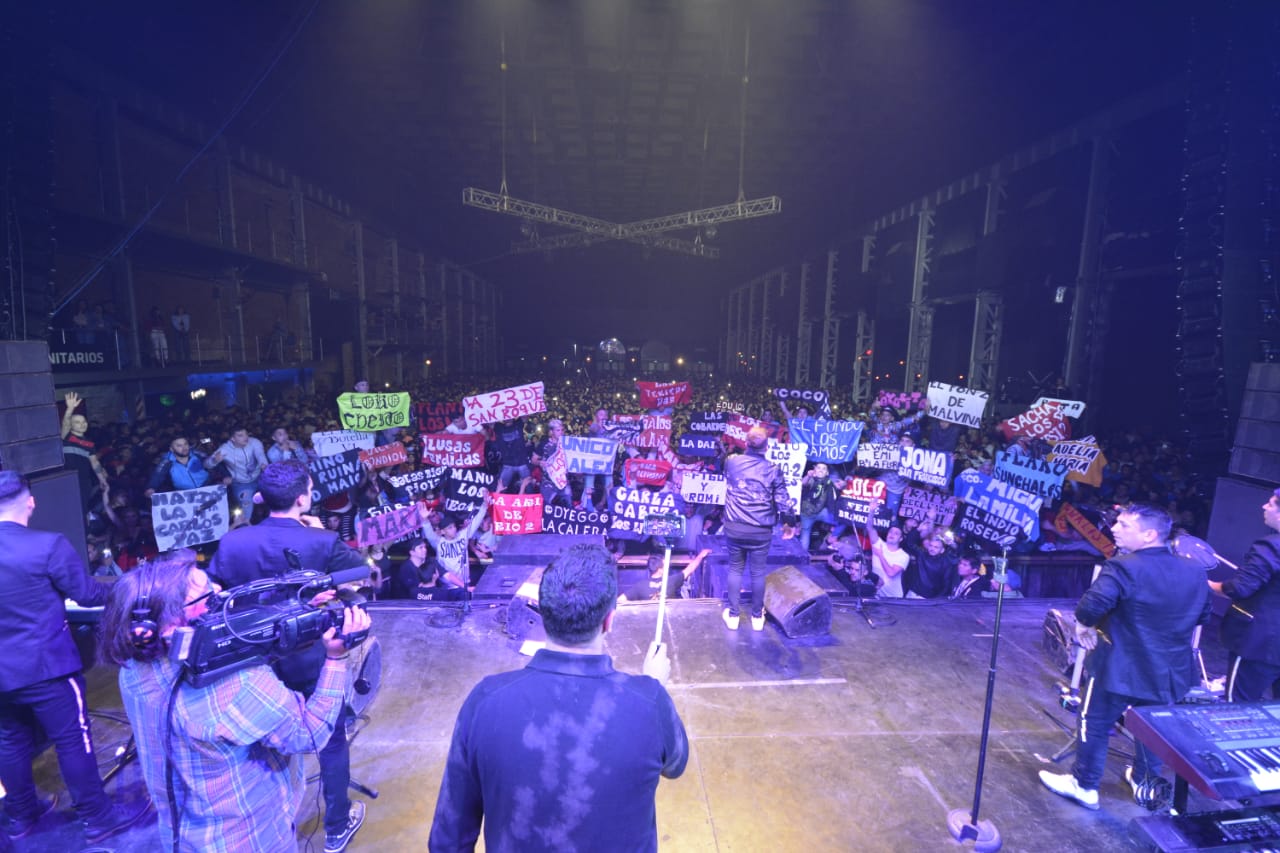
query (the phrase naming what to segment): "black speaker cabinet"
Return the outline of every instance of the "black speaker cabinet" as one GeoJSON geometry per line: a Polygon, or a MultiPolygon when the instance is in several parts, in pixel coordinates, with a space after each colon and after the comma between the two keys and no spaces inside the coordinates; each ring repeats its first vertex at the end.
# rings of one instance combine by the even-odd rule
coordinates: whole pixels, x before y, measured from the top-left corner
{"type": "Polygon", "coordinates": [[[0,468],[26,474],[62,467],[63,461],[59,419],[55,403],[47,343],[40,341],[0,341],[0,468]]]}
{"type": "Polygon", "coordinates": [[[81,501],[79,480],[75,472],[64,470],[29,478],[32,493],[36,500],[36,507],[30,522],[32,528],[52,532],[62,533],[70,542],[83,561],[88,564],[85,522],[81,501]]]}
{"type": "Polygon", "coordinates": [[[793,638],[822,636],[830,633],[832,617],[832,606],[828,594],[796,567],[788,565],[771,573],[766,577],[765,600],[765,609],[780,625],[785,635],[793,638]]]}

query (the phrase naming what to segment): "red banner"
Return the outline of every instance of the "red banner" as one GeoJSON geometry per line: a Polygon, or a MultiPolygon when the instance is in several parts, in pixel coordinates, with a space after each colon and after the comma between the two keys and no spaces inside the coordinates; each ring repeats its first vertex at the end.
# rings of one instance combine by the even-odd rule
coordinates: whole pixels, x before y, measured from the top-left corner
{"type": "Polygon", "coordinates": [[[640,415],[618,415],[611,418],[610,424],[616,427],[620,427],[619,436],[625,444],[636,447],[660,449],[669,446],[672,424],[672,420],[669,416],[640,415]],[[639,426],[639,431],[635,432],[635,426],[639,426]]]}
{"type": "Polygon", "coordinates": [[[760,420],[739,414],[732,414],[729,419],[723,437],[726,444],[741,449],[745,449],[746,434],[753,426],[764,426],[767,430],[770,438],[777,439],[782,425],[774,423],[767,423],[760,420]]]}
{"type": "Polygon", "coordinates": [[[639,401],[642,408],[649,409],[661,408],[692,402],[691,384],[687,381],[679,382],[658,382],[636,381],[636,386],[640,393],[639,401]]]}
{"type": "Polygon", "coordinates": [[[493,494],[491,508],[494,525],[493,532],[498,535],[542,533],[543,500],[541,495],[521,494],[493,494]]]}
{"type": "Polygon", "coordinates": [[[391,444],[359,451],[359,460],[364,467],[371,470],[399,465],[408,461],[407,453],[402,443],[396,442],[391,444]]]}
{"type": "Polygon", "coordinates": [[[483,434],[466,434],[432,433],[422,435],[422,461],[424,465],[458,468],[472,468],[484,466],[485,438],[483,434]]]}
{"type": "Polygon", "coordinates": [[[635,458],[626,460],[624,467],[624,475],[625,481],[630,487],[641,486],[647,486],[660,487],[665,484],[673,467],[667,461],[658,459],[647,459],[635,458]]]}
{"type": "Polygon", "coordinates": [[[1069,438],[1071,434],[1069,421],[1063,413],[1061,406],[1055,402],[1046,402],[1023,413],[1000,423],[999,427],[1006,441],[1011,441],[1017,436],[1023,435],[1053,441],[1069,438]]]}
{"type": "Polygon", "coordinates": [[[1055,528],[1060,532],[1065,533],[1068,525],[1075,529],[1095,548],[1109,559],[1115,555],[1116,545],[1105,534],[1074,507],[1071,503],[1063,502],[1055,518],[1055,528]]]}

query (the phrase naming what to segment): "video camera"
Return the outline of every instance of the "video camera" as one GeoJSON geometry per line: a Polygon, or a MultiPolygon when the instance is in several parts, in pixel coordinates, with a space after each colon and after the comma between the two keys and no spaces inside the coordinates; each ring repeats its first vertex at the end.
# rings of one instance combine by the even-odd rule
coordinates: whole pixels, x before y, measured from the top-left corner
{"type": "MultiPolygon", "coordinates": [[[[214,596],[209,611],[190,625],[175,630],[171,641],[171,659],[180,664],[189,683],[197,687],[205,686],[230,673],[260,664],[268,665],[312,645],[331,627],[342,629],[345,606],[364,607],[365,599],[358,593],[340,589],[334,602],[318,608],[306,603],[317,593],[347,583],[366,579],[369,573],[367,565],[326,575],[312,571],[298,571],[279,577],[253,581],[214,596]],[[236,600],[252,597],[253,603],[240,607],[235,606],[236,600]]],[[[358,645],[368,637],[368,630],[344,638],[348,648],[358,645]]]]}

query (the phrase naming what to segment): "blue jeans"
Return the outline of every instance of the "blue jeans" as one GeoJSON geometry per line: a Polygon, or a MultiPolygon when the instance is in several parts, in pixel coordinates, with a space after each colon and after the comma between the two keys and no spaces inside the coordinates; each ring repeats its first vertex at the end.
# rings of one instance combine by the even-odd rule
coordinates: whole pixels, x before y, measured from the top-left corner
{"type": "Polygon", "coordinates": [[[767,571],[766,561],[770,547],[770,540],[759,542],[737,539],[730,537],[728,541],[729,564],[727,570],[727,579],[728,608],[731,615],[738,615],[741,608],[741,590],[744,567],[749,572],[751,587],[751,616],[756,617],[762,616],[764,611],[764,596],[767,571]]]}
{"type": "Polygon", "coordinates": [[[332,835],[341,833],[347,825],[350,802],[348,789],[350,778],[350,756],[346,730],[346,724],[350,713],[345,703],[329,740],[318,754],[321,786],[325,803],[324,825],[326,834],[332,835]]]}
{"type": "Polygon", "coordinates": [[[513,480],[521,480],[530,476],[531,470],[529,464],[517,466],[504,465],[499,475],[499,491],[505,491],[513,480]]]}
{"type": "Polygon", "coordinates": [[[801,522],[800,545],[807,552],[810,548],[812,530],[816,522],[821,522],[829,525],[833,536],[838,537],[848,526],[843,522],[838,520],[829,509],[825,509],[813,516],[801,515],[801,522]]]}
{"type": "Polygon", "coordinates": [[[78,816],[87,822],[101,824],[107,820],[111,806],[100,779],[85,698],[85,681],[79,672],[0,694],[0,780],[6,791],[4,802],[5,812],[11,819],[30,820],[38,817],[37,794],[33,776],[32,763],[37,754],[37,731],[42,728],[54,745],[63,779],[71,794],[78,816]]]}
{"type": "Polygon", "coordinates": [[[540,487],[544,505],[550,505],[559,498],[562,505],[571,508],[573,504],[571,488],[567,485],[563,488],[558,488],[548,479],[544,479],[540,487]]]}
{"type": "MultiPolygon", "coordinates": [[[[1104,773],[1110,731],[1130,705],[1165,704],[1159,702],[1137,699],[1110,692],[1098,686],[1095,678],[1090,678],[1085,689],[1085,699],[1080,709],[1079,726],[1079,740],[1073,774],[1082,789],[1097,790],[1104,773]]],[[[1160,775],[1161,761],[1139,742],[1135,741],[1134,770],[1135,781],[1139,782],[1160,775]]]]}
{"type": "Polygon", "coordinates": [[[253,510],[252,498],[258,489],[258,483],[256,479],[251,482],[245,483],[232,481],[230,491],[233,502],[233,508],[236,506],[240,507],[246,517],[251,515],[253,510]]]}

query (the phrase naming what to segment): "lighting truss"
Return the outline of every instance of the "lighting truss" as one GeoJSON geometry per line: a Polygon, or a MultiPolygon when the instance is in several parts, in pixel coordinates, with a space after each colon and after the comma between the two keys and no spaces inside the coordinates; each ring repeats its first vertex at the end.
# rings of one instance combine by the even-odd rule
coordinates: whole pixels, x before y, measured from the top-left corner
{"type": "MultiPolygon", "coordinates": [[[[614,238],[605,235],[582,232],[567,232],[547,237],[535,236],[525,241],[511,243],[511,251],[516,254],[540,251],[584,247],[608,241],[614,238]]],[[[696,239],[692,241],[669,236],[655,235],[646,235],[637,237],[622,238],[641,245],[712,259],[718,258],[720,253],[718,248],[696,239]]]]}

